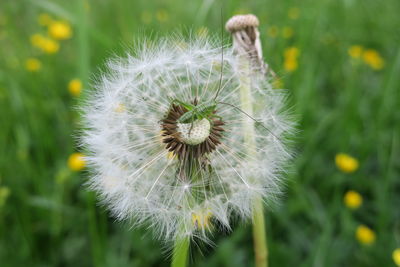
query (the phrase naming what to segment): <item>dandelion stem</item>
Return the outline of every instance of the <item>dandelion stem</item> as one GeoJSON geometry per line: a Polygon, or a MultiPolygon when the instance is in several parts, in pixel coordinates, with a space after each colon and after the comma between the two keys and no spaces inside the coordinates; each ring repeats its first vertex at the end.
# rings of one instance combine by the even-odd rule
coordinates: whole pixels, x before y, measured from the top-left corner
{"type": "MultiPolygon", "coordinates": [[[[261,197],[256,197],[253,203],[253,236],[255,256],[255,263],[256,267],[268,267],[267,259],[268,251],[267,252],[266,234],[263,209],[263,202],[261,197]]],[[[251,61],[245,54],[238,57],[241,74],[240,77],[240,96],[242,109],[251,116],[253,115],[253,101],[251,93],[251,61]]],[[[243,121],[244,133],[244,142],[247,149],[247,153],[252,156],[252,155],[256,149],[254,121],[253,122],[248,116],[247,119],[243,121]]]]}
{"type": "MultiPolygon", "coordinates": [[[[172,260],[171,267],[186,267],[188,260],[188,254],[190,242],[190,237],[183,235],[178,235],[175,241],[173,251],[173,256],[172,260]]],[[[191,181],[195,181],[200,178],[199,176],[198,169],[200,168],[199,163],[196,159],[189,157],[181,163],[184,164],[183,171],[184,169],[185,173],[184,177],[191,181]]],[[[181,234],[185,232],[185,227],[182,223],[181,230],[181,234]]],[[[192,200],[188,198],[188,205],[191,206],[192,204],[192,200]]]]}
{"type": "Polygon", "coordinates": [[[268,253],[266,233],[265,223],[264,219],[263,204],[262,200],[260,198],[254,201],[253,212],[253,237],[255,256],[255,267],[268,267],[268,253]]]}
{"type": "Polygon", "coordinates": [[[178,239],[176,240],[174,245],[172,262],[171,267],[185,267],[187,264],[188,253],[190,241],[189,237],[185,237],[185,238],[178,239]]]}

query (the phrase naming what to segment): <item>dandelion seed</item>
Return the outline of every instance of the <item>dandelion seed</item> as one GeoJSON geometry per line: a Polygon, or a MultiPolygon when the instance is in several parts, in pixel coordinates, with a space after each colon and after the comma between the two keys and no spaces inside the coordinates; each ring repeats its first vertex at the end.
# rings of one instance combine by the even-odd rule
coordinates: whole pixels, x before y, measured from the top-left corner
{"type": "Polygon", "coordinates": [[[359,166],[359,163],[357,159],[350,156],[350,155],[344,153],[340,153],[335,156],[335,162],[338,169],[345,173],[351,173],[357,170],[359,166]]]}
{"type": "Polygon", "coordinates": [[[48,32],[51,37],[57,40],[63,40],[70,39],[72,35],[72,31],[71,27],[67,22],[61,21],[52,21],[48,26],[48,32]]]}
{"type": "Polygon", "coordinates": [[[398,248],[394,250],[392,254],[392,256],[394,263],[398,266],[400,266],[400,248],[398,248]]]}
{"type": "Polygon", "coordinates": [[[203,26],[199,28],[196,33],[200,38],[204,38],[208,36],[209,32],[207,27],[205,27],[203,26]]]}
{"type": "Polygon", "coordinates": [[[209,211],[198,211],[192,213],[192,224],[198,229],[207,229],[209,230],[211,226],[210,222],[212,215],[213,214],[209,211]]]}
{"type": "Polygon", "coordinates": [[[121,113],[126,111],[126,108],[124,104],[120,103],[114,108],[115,113],[116,112],[121,113]]]}
{"type": "Polygon", "coordinates": [[[28,58],[25,63],[25,66],[28,71],[32,72],[36,72],[40,70],[42,65],[40,61],[38,59],[34,58],[28,58]]]}
{"type": "Polygon", "coordinates": [[[269,132],[261,127],[255,127],[255,141],[257,145],[250,155],[245,147],[243,121],[249,121],[248,117],[234,107],[242,107],[239,91],[241,75],[237,66],[237,59],[232,49],[225,49],[223,65],[221,61],[221,48],[211,39],[203,37],[184,42],[182,38],[161,40],[156,44],[143,41],[134,54],[128,54],[125,59],[119,58],[108,62],[108,72],[101,76],[96,86],[97,91],[92,95],[83,108],[85,131],[82,141],[89,153],[85,158],[95,174],[89,180],[90,187],[99,193],[116,218],[131,220],[134,225],[143,224],[151,225],[157,237],[164,240],[178,240],[186,237],[197,237],[207,241],[207,229],[212,229],[212,223],[217,222],[229,230],[232,215],[245,219],[251,219],[253,199],[263,198],[267,201],[273,201],[280,193],[282,165],[290,156],[281,140],[274,137],[291,131],[292,126],[283,110],[284,95],[278,90],[273,90],[267,80],[254,78],[251,90],[256,100],[253,116],[260,124],[267,125],[269,132]],[[124,112],[117,112],[115,108],[122,104],[124,112]]]}
{"type": "Polygon", "coordinates": [[[358,192],[351,190],[347,192],[346,193],[344,197],[344,202],[347,207],[351,209],[356,209],[360,207],[362,203],[363,200],[361,195],[358,192]]]}
{"type": "Polygon", "coordinates": [[[364,225],[361,225],[357,227],[356,232],[356,237],[358,241],[362,244],[366,245],[370,245],[374,243],[376,238],[375,232],[368,227],[364,225]]]}
{"type": "Polygon", "coordinates": [[[81,80],[77,79],[72,79],[68,84],[68,90],[71,95],[75,97],[77,97],[81,94],[82,88],[82,84],[81,80]]]}
{"type": "Polygon", "coordinates": [[[86,165],[86,162],[82,153],[74,153],[70,155],[68,159],[68,166],[71,170],[75,171],[79,171],[83,169],[86,165]]]}

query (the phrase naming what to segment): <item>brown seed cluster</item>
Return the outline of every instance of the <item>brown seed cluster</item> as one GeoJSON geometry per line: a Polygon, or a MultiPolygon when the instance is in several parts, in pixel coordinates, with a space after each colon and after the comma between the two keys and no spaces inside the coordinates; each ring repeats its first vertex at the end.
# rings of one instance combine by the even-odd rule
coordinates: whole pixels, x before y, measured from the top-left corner
{"type": "MultiPolygon", "coordinates": [[[[215,117],[209,118],[211,124],[210,135],[202,143],[195,145],[190,145],[183,142],[181,138],[180,134],[178,130],[178,124],[177,120],[185,113],[189,110],[180,105],[171,104],[171,107],[165,117],[161,122],[163,141],[166,145],[166,149],[178,156],[179,160],[183,160],[189,157],[194,158],[201,158],[206,154],[210,153],[215,150],[217,146],[221,143],[220,140],[222,136],[222,132],[225,130],[221,126],[225,124],[221,120],[215,117]]],[[[194,101],[195,106],[198,101],[194,101]]],[[[214,115],[216,112],[214,110],[214,115]]]]}

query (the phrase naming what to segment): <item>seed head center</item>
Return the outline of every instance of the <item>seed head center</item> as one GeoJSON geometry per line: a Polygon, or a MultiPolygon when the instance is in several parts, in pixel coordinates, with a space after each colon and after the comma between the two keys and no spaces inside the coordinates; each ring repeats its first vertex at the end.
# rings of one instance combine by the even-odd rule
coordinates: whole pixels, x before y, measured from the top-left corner
{"type": "Polygon", "coordinates": [[[209,120],[206,118],[204,118],[200,120],[196,120],[190,123],[177,123],[177,130],[180,134],[180,137],[182,141],[186,144],[191,145],[197,145],[203,142],[207,139],[210,134],[211,125],[209,120]]]}
{"type": "MultiPolygon", "coordinates": [[[[184,105],[171,104],[170,108],[161,122],[163,140],[161,141],[166,144],[165,148],[169,151],[178,156],[177,158],[182,162],[186,162],[186,159],[190,158],[203,159],[205,163],[206,155],[214,151],[221,142],[224,122],[216,115],[216,111],[213,111],[211,115],[209,110],[207,115],[204,111],[204,107],[195,109],[191,111],[184,107],[184,105]],[[188,112],[192,112],[191,117],[189,120],[184,120],[180,118],[188,112]]],[[[191,103],[196,106],[198,105],[196,100],[191,103]]]]}

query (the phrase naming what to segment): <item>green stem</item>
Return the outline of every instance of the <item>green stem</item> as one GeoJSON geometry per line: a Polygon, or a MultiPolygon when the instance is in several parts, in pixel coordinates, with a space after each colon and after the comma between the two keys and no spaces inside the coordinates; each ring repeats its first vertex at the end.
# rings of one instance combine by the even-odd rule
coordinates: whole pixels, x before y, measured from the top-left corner
{"type": "Polygon", "coordinates": [[[254,201],[253,220],[253,237],[255,257],[255,266],[260,267],[268,267],[268,252],[266,235],[266,231],[264,218],[263,205],[262,199],[258,199],[254,201]]]}
{"type": "MultiPolygon", "coordinates": [[[[261,198],[256,198],[253,203],[253,235],[255,258],[255,265],[258,267],[268,267],[267,259],[268,251],[267,252],[266,233],[263,209],[263,203],[261,198]]],[[[244,56],[239,56],[239,62],[241,70],[243,74],[240,78],[240,92],[241,106],[244,111],[251,116],[253,115],[253,101],[251,91],[251,68],[249,59],[244,56]]],[[[256,145],[254,123],[249,117],[243,122],[244,134],[244,142],[247,149],[247,154],[252,155],[256,149],[256,145]]]]}
{"type": "Polygon", "coordinates": [[[188,253],[190,241],[189,237],[181,239],[177,239],[174,245],[172,263],[171,262],[171,267],[184,267],[187,265],[188,257],[188,253]]]}
{"type": "MultiPolygon", "coordinates": [[[[173,256],[172,260],[171,267],[183,267],[187,266],[188,260],[188,254],[190,242],[190,237],[186,236],[182,237],[178,233],[178,236],[175,241],[173,251],[173,256]]],[[[185,159],[182,164],[184,164],[183,169],[186,179],[188,179],[192,182],[202,178],[200,177],[198,171],[200,167],[199,162],[191,156],[193,151],[189,151],[189,155],[186,161],[185,159]]],[[[196,195],[193,191],[193,199],[188,197],[187,202],[189,206],[192,206],[195,201],[196,203],[196,195]]],[[[183,221],[181,227],[181,233],[185,229],[183,221]]]]}

